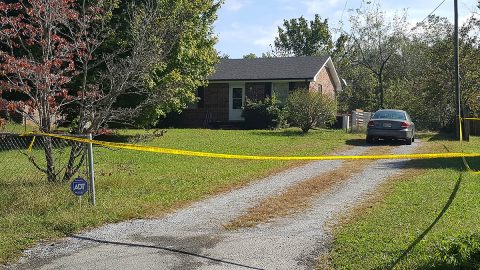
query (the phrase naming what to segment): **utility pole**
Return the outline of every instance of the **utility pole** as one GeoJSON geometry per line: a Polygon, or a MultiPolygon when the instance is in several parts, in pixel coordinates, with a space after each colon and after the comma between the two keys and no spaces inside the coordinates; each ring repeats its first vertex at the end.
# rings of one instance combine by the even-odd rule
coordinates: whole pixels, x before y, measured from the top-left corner
{"type": "Polygon", "coordinates": [[[460,117],[463,117],[461,106],[461,95],[460,91],[459,70],[459,44],[458,21],[458,0],[454,0],[454,57],[455,79],[456,102],[456,114],[455,118],[456,128],[456,134],[458,139],[460,139],[460,121],[461,121],[460,117]]]}

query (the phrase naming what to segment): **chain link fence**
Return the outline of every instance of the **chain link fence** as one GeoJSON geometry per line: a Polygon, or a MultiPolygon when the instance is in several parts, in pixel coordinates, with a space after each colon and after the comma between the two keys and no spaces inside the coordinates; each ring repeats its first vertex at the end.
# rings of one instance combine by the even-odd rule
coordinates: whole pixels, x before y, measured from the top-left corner
{"type": "Polygon", "coordinates": [[[14,124],[8,122],[0,133],[0,179],[6,181],[24,181],[47,180],[51,182],[69,181],[76,175],[80,173],[86,176],[88,171],[87,164],[87,157],[86,144],[34,134],[14,132],[8,131],[22,129],[14,124]]]}

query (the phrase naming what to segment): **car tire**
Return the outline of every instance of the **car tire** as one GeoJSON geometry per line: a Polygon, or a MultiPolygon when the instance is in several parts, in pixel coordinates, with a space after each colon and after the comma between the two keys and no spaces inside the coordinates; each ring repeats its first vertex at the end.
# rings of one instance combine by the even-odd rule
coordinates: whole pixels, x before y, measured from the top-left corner
{"type": "Polygon", "coordinates": [[[413,137],[411,138],[406,138],[406,140],[405,144],[407,145],[411,145],[413,141],[413,137]]]}
{"type": "Polygon", "coordinates": [[[373,137],[367,135],[366,138],[366,142],[367,144],[371,144],[375,142],[374,141],[373,137]]]}

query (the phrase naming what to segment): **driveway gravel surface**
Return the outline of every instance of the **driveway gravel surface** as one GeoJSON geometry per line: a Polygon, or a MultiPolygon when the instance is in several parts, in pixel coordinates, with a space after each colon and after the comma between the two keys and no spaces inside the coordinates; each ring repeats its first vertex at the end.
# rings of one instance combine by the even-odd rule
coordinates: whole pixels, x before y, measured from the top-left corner
{"type": "MultiPolygon", "coordinates": [[[[197,203],[157,219],[127,221],[116,224],[109,224],[93,230],[70,237],[49,245],[44,244],[26,252],[19,264],[11,267],[13,269],[182,269],[311,269],[315,266],[317,257],[328,249],[331,242],[331,236],[327,225],[334,224],[338,216],[345,212],[372,193],[379,184],[400,171],[406,160],[380,160],[373,163],[360,173],[354,175],[347,181],[342,182],[327,192],[318,196],[315,200],[312,207],[294,215],[281,218],[249,228],[242,228],[235,230],[227,230],[223,226],[265,198],[279,194],[291,186],[311,178],[341,167],[343,161],[318,161],[284,171],[254,182],[247,186],[197,203]]],[[[394,153],[412,153],[420,143],[416,142],[410,146],[399,145],[392,148],[394,153]]],[[[339,155],[361,155],[368,146],[355,146],[339,155]]]]}

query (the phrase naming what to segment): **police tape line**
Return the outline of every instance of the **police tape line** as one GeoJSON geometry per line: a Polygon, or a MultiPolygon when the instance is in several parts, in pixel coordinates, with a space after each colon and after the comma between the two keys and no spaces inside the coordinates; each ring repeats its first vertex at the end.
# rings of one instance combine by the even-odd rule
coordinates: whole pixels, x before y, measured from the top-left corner
{"type": "Polygon", "coordinates": [[[364,160],[387,159],[424,159],[447,158],[455,158],[480,157],[480,153],[435,153],[413,154],[401,154],[379,155],[371,155],[359,156],[345,155],[323,156],[259,156],[247,155],[227,154],[203,152],[165,148],[124,143],[117,143],[94,140],[46,133],[24,134],[27,135],[32,135],[45,136],[84,143],[90,143],[92,144],[106,147],[157,153],[177,155],[229,159],[258,160],[277,160],[281,161],[306,160],[364,160]]]}

